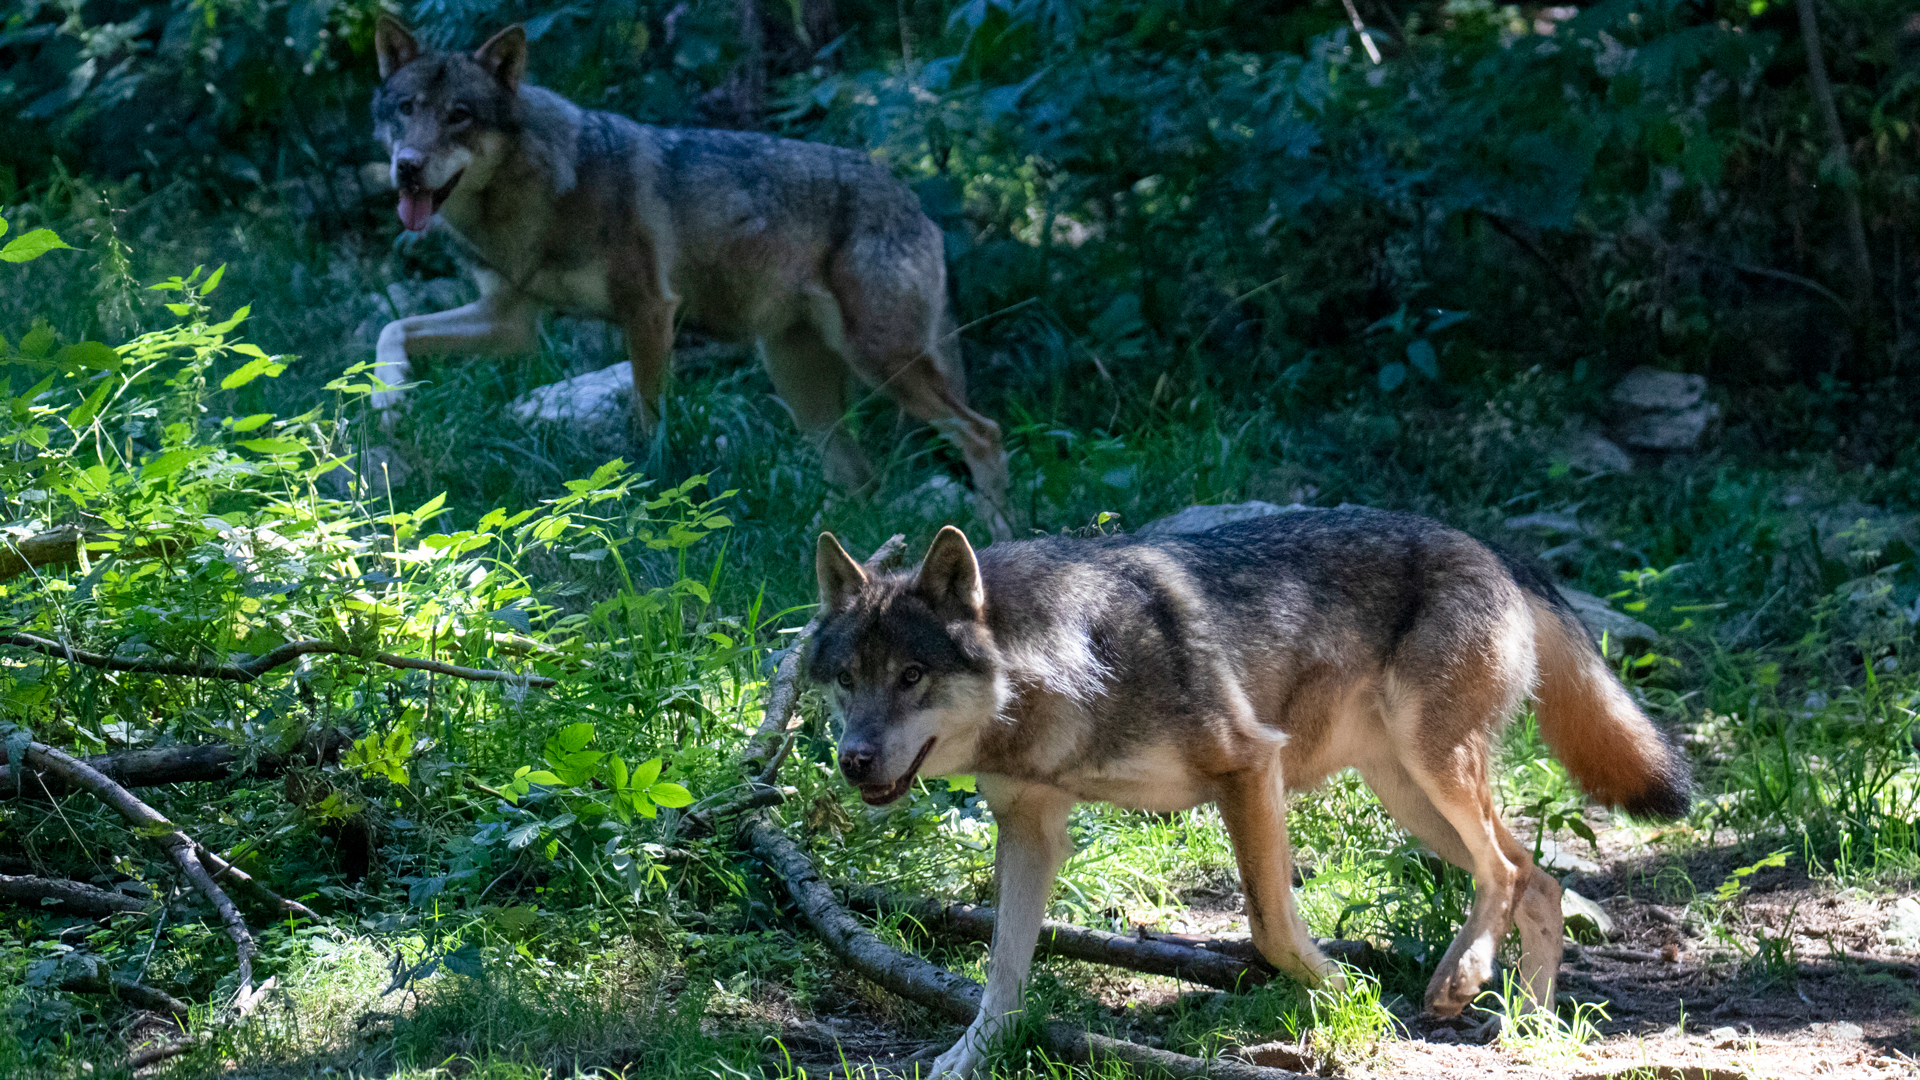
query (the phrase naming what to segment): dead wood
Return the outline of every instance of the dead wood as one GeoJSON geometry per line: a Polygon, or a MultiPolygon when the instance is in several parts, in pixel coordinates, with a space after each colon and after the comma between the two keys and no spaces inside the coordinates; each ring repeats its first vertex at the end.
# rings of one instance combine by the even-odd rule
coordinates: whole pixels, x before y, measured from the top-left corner
{"type": "Polygon", "coordinates": [[[214,906],[236,947],[238,984],[233,1007],[240,1016],[249,1013],[260,997],[252,981],[252,960],[256,950],[252,935],[232,901],[209,874],[197,855],[198,845],[162,815],[103,774],[59,750],[38,742],[28,743],[26,754],[27,763],[59,774],[76,788],[89,792],[116,810],[141,834],[152,839],[163,848],[202,895],[214,906]]]}
{"type": "MultiPolygon", "coordinates": [[[[742,820],[739,835],[743,845],[778,874],[814,932],[848,965],[887,990],[958,1022],[970,1022],[978,1011],[984,988],[925,960],[883,944],[841,905],[804,852],[774,824],[766,811],[757,811],[742,820]]],[[[1201,1059],[1090,1033],[1064,1022],[1047,1022],[1041,1030],[1041,1042],[1050,1053],[1073,1062],[1117,1061],[1151,1073],[1219,1080],[1300,1080],[1303,1074],[1253,1065],[1230,1059],[1201,1059]]]]}
{"type": "MultiPolygon", "coordinates": [[[[80,546],[86,543],[106,539],[73,526],[65,526],[13,541],[0,536],[0,582],[41,566],[81,565],[80,546]]],[[[187,541],[177,537],[164,537],[135,546],[123,546],[118,552],[100,552],[98,558],[140,559],[165,557],[184,549],[187,541]]]]}
{"type": "MultiPolygon", "coordinates": [[[[233,775],[234,766],[242,757],[241,751],[225,743],[118,752],[84,759],[86,765],[122,786],[132,788],[178,783],[226,780],[233,775]]],[[[16,782],[9,767],[0,763],[0,799],[62,795],[75,789],[58,773],[31,773],[23,768],[21,782],[16,782]]],[[[252,773],[264,778],[278,774],[287,761],[276,756],[261,756],[252,773]]]]}
{"type": "Polygon", "coordinates": [[[195,853],[200,862],[209,870],[214,881],[227,876],[257,902],[279,914],[289,914],[319,922],[319,916],[300,902],[282,897],[273,890],[196,841],[195,853]]]}
{"type": "Polygon", "coordinates": [[[545,676],[517,674],[498,670],[468,668],[437,661],[357,648],[328,641],[308,640],[289,642],[244,663],[212,663],[167,659],[147,659],[104,655],[80,649],[31,634],[17,632],[0,635],[0,642],[95,668],[132,673],[215,679],[250,683],[259,679],[262,675],[306,655],[341,655],[372,661],[394,668],[426,671],[474,681],[516,683],[543,688],[555,686],[555,680],[545,676]]]}
{"type": "Polygon", "coordinates": [[[97,974],[77,976],[64,980],[59,987],[62,991],[109,996],[157,1013],[168,1013],[183,1019],[191,1012],[189,1004],[162,991],[119,976],[105,976],[97,974]]]}
{"type": "Polygon", "coordinates": [[[102,889],[78,881],[32,876],[16,876],[0,874],[0,899],[33,908],[55,907],[63,912],[98,917],[125,912],[144,911],[148,902],[114,891],[102,889]]]}

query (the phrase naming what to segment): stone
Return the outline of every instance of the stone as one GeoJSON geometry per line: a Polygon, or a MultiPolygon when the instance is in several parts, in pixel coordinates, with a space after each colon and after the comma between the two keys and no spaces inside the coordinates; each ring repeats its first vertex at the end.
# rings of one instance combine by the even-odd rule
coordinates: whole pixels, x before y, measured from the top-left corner
{"type": "Polygon", "coordinates": [[[1602,640],[1603,633],[1613,644],[1623,648],[1644,650],[1657,643],[1661,637],[1658,631],[1626,614],[1613,610],[1602,598],[1565,586],[1559,586],[1559,591],[1597,643],[1602,640]]]}
{"type": "Polygon", "coordinates": [[[1698,449],[1712,424],[1720,417],[1720,408],[1704,398],[1707,385],[1705,377],[1640,367],[1633,370],[1616,386],[1611,396],[1616,406],[1615,429],[1623,442],[1635,448],[1664,451],[1686,451],[1698,449]]]}
{"type": "Polygon", "coordinates": [[[893,500],[890,508],[897,513],[931,521],[951,521],[960,517],[967,498],[966,486],[943,474],[936,474],[927,478],[923,483],[893,500]]]}
{"type": "Polygon", "coordinates": [[[1907,896],[1899,899],[1890,908],[1887,920],[1882,929],[1882,936],[1887,942],[1911,947],[1920,947],[1920,898],[1907,896]]]}
{"type": "Polygon", "coordinates": [[[1633,471],[1634,463],[1630,454],[1616,443],[1597,432],[1583,430],[1572,433],[1563,440],[1558,449],[1572,467],[1588,473],[1627,473],[1633,471]]]}
{"type": "Polygon", "coordinates": [[[1589,530],[1572,515],[1560,512],[1544,511],[1508,518],[1504,523],[1506,528],[1512,530],[1541,529],[1554,533],[1582,536],[1588,534],[1589,530]]]}
{"type": "Polygon", "coordinates": [[[1594,901],[1570,889],[1563,889],[1561,906],[1567,932],[1578,942],[1589,945],[1599,945],[1611,940],[1616,934],[1615,923],[1611,916],[1594,901]]]}
{"type": "Polygon", "coordinates": [[[593,423],[604,422],[617,416],[623,407],[629,406],[633,389],[631,362],[623,361],[609,367],[536,388],[514,401],[511,406],[514,415],[524,421],[540,420],[554,422],[593,423]]]}
{"type": "Polygon", "coordinates": [[[1270,1042],[1239,1049],[1235,1055],[1251,1064],[1262,1067],[1280,1069],[1298,1073],[1313,1074],[1317,1065],[1311,1056],[1303,1053],[1297,1045],[1280,1042],[1270,1042]]]}
{"type": "Polygon", "coordinates": [[[1300,510],[1308,509],[1298,503],[1284,507],[1257,499],[1242,503],[1192,506],[1148,523],[1137,531],[1138,536],[1200,533],[1231,523],[1300,510]]]}
{"type": "Polygon", "coordinates": [[[1576,872],[1587,875],[1598,875],[1602,868],[1596,863],[1580,855],[1569,846],[1563,845],[1552,839],[1544,839],[1541,844],[1541,853],[1538,863],[1543,867],[1564,872],[1576,872]]]}

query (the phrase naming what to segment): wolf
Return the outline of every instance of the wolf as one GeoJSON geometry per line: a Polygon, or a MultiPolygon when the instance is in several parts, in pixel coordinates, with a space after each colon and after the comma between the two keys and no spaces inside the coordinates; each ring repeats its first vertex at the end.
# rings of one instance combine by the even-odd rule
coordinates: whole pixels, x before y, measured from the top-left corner
{"type": "MultiPolygon", "coordinates": [[[[904,185],[869,157],[844,149],[744,132],[664,129],[576,106],[558,94],[524,82],[529,44],[522,26],[503,29],[471,53],[426,51],[399,21],[382,16],[374,35],[381,84],[372,103],[376,136],[388,147],[401,222],[412,232],[440,223],[481,289],[480,300],[453,310],[392,321],[377,338],[375,375],[390,387],[406,381],[410,357],[452,352],[505,353],[530,351],[541,307],[611,321],[625,331],[641,433],[648,432],[667,380],[676,321],[683,319],[720,338],[752,342],[795,422],[822,451],[830,481],[857,489],[869,482],[869,465],[843,425],[849,371],[955,442],[966,460],[983,514],[995,536],[1009,535],[1003,511],[1008,471],[998,424],[969,408],[947,311],[943,235],[904,185]]],[[[373,397],[376,408],[392,409],[399,391],[381,388],[373,397]]]]}
{"type": "Polygon", "coordinates": [[[1302,510],[1180,536],[1033,539],[974,550],[958,528],[942,528],[916,569],[870,577],[830,533],[820,536],[815,559],[822,615],[805,664],[839,722],[838,768],[869,805],[886,805],[907,794],[917,775],[973,773],[996,822],[998,911],[982,1008],[962,1039],[936,1061],[932,1076],[968,1076],[1017,1012],[1054,877],[1070,853],[1068,813],[1081,800],[1165,813],[1217,802],[1235,852],[1254,943],[1270,963],[1310,985],[1344,985],[1343,971],[1317,948],[1294,904],[1285,800],[1345,767],[1355,768],[1399,824],[1475,880],[1473,908],[1425,991],[1425,1008],[1441,1017],[1459,1014],[1492,975],[1497,945],[1517,922],[1521,944],[1518,980],[1532,1005],[1551,1010],[1562,943],[1561,889],[1500,820],[1488,779],[1497,730],[1531,697],[1545,742],[1592,797],[1638,815],[1675,818],[1689,807],[1689,770],[1617,680],[1566,603],[1543,574],[1435,521],[1404,513],[1348,508],[1302,510]]]}

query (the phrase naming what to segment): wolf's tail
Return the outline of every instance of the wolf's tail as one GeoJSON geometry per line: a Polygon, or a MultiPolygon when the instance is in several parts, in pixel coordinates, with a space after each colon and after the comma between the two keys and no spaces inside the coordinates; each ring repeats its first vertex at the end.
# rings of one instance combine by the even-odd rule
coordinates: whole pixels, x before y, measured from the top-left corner
{"type": "Polygon", "coordinates": [[[1681,818],[1689,808],[1691,784],[1687,763],[1667,742],[1618,681],[1569,606],[1539,574],[1519,575],[1534,617],[1539,682],[1534,694],[1539,729],[1549,748],[1587,792],[1596,799],[1638,815],[1663,819],[1681,818]]]}

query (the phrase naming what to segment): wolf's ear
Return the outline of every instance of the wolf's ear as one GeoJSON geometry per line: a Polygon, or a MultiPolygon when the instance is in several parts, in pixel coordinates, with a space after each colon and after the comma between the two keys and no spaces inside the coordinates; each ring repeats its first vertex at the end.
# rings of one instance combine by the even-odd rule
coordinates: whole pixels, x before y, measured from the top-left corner
{"type": "Polygon", "coordinates": [[[985,604],[984,590],[975,554],[964,533],[956,527],[949,525],[942,528],[933,541],[919,571],[914,588],[938,613],[957,613],[973,619],[981,618],[985,604]]]}
{"type": "Polygon", "coordinates": [[[399,21],[389,16],[382,15],[376,24],[375,43],[379,75],[383,81],[418,57],[420,52],[417,41],[399,21]]]}
{"type": "Polygon", "coordinates": [[[823,532],[819,537],[816,554],[816,568],[822,612],[836,611],[865,587],[868,578],[862,567],[845,550],[831,532],[823,532]]]}
{"type": "Polygon", "coordinates": [[[515,24],[495,34],[475,51],[474,58],[509,89],[517,88],[525,74],[527,57],[527,38],[523,25],[515,24]]]}

